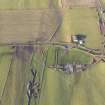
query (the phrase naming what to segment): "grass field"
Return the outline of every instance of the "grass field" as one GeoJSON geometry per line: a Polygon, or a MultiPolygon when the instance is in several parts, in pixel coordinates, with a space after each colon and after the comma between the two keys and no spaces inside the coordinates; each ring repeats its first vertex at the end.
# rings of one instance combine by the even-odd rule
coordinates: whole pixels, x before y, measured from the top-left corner
{"type": "Polygon", "coordinates": [[[48,8],[48,0],[12,0],[12,3],[11,0],[1,0],[0,3],[0,9],[26,9],[39,8],[48,8]]]}
{"type": "Polygon", "coordinates": [[[105,64],[101,62],[88,70],[84,72],[79,73],[71,75],[66,75],[62,73],[58,72],[54,70],[47,69],[46,72],[45,79],[43,83],[43,90],[41,96],[40,103],[39,105],[73,105],[103,105],[105,102],[104,97],[105,99],[105,92],[104,88],[105,86],[104,82],[105,82],[104,78],[105,74],[104,67],[105,69],[105,64]]]}
{"type": "Polygon", "coordinates": [[[75,6],[73,7],[81,7],[79,6],[86,7],[95,7],[95,0],[62,0],[61,3],[63,8],[67,8],[75,6]]]}
{"type": "MultiPolygon", "coordinates": [[[[39,103],[39,105],[67,105],[73,105],[71,104],[70,103],[70,98],[73,96],[69,93],[72,92],[72,89],[74,81],[73,79],[80,77],[76,74],[75,76],[71,75],[65,75],[64,73],[49,69],[46,69],[45,73],[42,87],[41,96],[39,103]],[[69,87],[70,86],[72,87],[69,87]]],[[[59,54],[58,60],[60,64],[63,63],[67,64],[68,63],[75,61],[75,60],[80,62],[83,63],[90,63],[91,58],[90,57],[90,56],[78,50],[74,49],[68,52],[67,50],[66,54],[64,50],[59,48],[59,54]],[[63,55],[62,58],[60,55],[63,55]]],[[[47,67],[48,66],[54,65],[56,61],[55,60],[55,52],[57,48],[53,46],[53,47],[49,49],[48,54],[48,60],[47,65],[48,63],[47,67]]],[[[77,80],[78,82],[78,79],[77,80]]]]}
{"type": "Polygon", "coordinates": [[[67,49],[65,50],[59,47],[54,47],[54,46],[50,48],[49,47],[48,55],[47,66],[50,66],[56,64],[56,60],[57,58],[55,58],[56,52],[57,49],[58,51],[58,55],[59,53],[58,57],[58,64],[62,64],[73,63],[75,61],[86,64],[90,64],[92,56],[91,56],[88,54],[87,54],[80,50],[76,49],[71,49],[69,52],[67,49]]]}
{"type": "Polygon", "coordinates": [[[98,23],[98,16],[96,12],[96,9],[92,8],[74,8],[70,9],[63,9],[62,12],[62,16],[63,22],[60,30],[61,40],[69,42],[71,41],[71,35],[79,34],[83,34],[86,35],[87,39],[86,37],[86,44],[84,44],[88,47],[93,48],[100,48],[100,41],[101,37],[99,28],[98,23]]]}
{"type": "MultiPolygon", "coordinates": [[[[105,97],[103,93],[104,93],[104,77],[105,75],[104,70],[105,64],[103,63],[99,63],[101,64],[96,65],[88,70],[84,72],[79,73],[70,75],[68,75],[62,72],[58,72],[54,70],[48,69],[45,70],[44,79],[42,84],[42,88],[41,95],[39,102],[39,105],[93,105],[93,103],[97,103],[95,104],[98,105],[104,103],[104,97],[105,97]],[[98,100],[97,98],[98,96],[98,100]]],[[[26,88],[23,88],[25,80],[26,77],[24,76],[25,72],[23,61],[18,58],[18,60],[16,57],[14,64],[13,63],[11,74],[8,79],[8,83],[6,85],[6,89],[2,99],[2,105],[6,105],[10,104],[13,105],[19,103],[21,103],[23,98],[21,97],[24,97],[24,105],[27,105],[27,100],[26,93],[22,90],[26,88]]],[[[74,49],[69,52],[69,54],[65,55],[63,59],[65,59],[70,56],[69,60],[76,60],[80,59],[84,61],[81,62],[89,61],[90,57],[89,59],[83,52],[74,49]]],[[[42,53],[43,47],[39,49],[38,49],[34,56],[35,56],[35,60],[34,58],[33,63],[35,67],[40,73],[41,67],[39,66],[43,65],[41,63],[43,59],[42,59],[41,55],[42,53]]],[[[48,57],[48,65],[49,65],[53,64],[55,60],[54,61],[55,51],[56,47],[53,46],[52,48],[49,48],[48,57]]],[[[34,105],[35,103],[34,98],[31,105],[34,105]]],[[[30,75],[28,71],[27,71],[26,75],[30,75]]],[[[6,60],[6,62],[10,59],[6,60]]],[[[3,61],[3,65],[5,64],[3,61]]]]}
{"type": "MultiPolygon", "coordinates": [[[[43,79],[43,74],[44,72],[43,71],[45,66],[43,66],[45,61],[46,55],[45,57],[47,47],[42,45],[43,46],[34,46],[34,51],[36,52],[33,52],[32,61],[31,67],[32,65],[31,69],[32,67],[37,73],[36,78],[35,76],[35,81],[39,82],[41,86],[42,81],[43,83],[42,77],[43,79]]],[[[38,99],[36,99],[33,97],[32,96],[31,103],[30,105],[38,105],[37,102],[38,104],[38,99]]],[[[32,74],[28,68],[27,78],[28,77],[27,81],[32,80],[32,74]],[[29,77],[30,74],[30,79],[29,77]]],[[[27,99],[26,91],[25,90],[24,99],[24,105],[27,105],[28,100],[27,99]]]]}
{"type": "MultiPolygon", "coordinates": [[[[104,67],[105,69],[105,64],[102,62],[100,62],[100,63],[91,67],[86,71],[73,74],[69,75],[62,72],[57,71],[53,69],[47,68],[45,72],[42,88],[41,95],[39,103],[39,105],[94,105],[92,104],[97,105],[103,104],[105,103],[104,99],[105,97],[104,92],[105,92],[104,88],[105,86],[104,82],[105,82],[104,78],[105,74],[104,67]]],[[[66,53],[65,56],[63,56],[63,63],[67,63],[73,61],[71,60],[76,60],[76,61],[80,60],[81,63],[90,63],[91,57],[88,55],[78,50],[74,49],[72,50],[70,50],[69,53],[66,53]]],[[[55,63],[55,59],[54,59],[56,47],[53,47],[49,49],[48,58],[48,65],[52,65],[55,63]]],[[[59,53],[59,55],[62,55],[60,52],[59,53]]],[[[61,50],[60,50],[60,51],[64,52],[61,50]]]]}
{"type": "Polygon", "coordinates": [[[85,53],[80,50],[76,49],[71,49],[73,50],[68,51],[70,52],[64,53],[64,55],[60,58],[61,64],[73,63],[75,61],[79,62],[83,64],[90,64],[92,56],[89,55],[85,53]]]}
{"type": "Polygon", "coordinates": [[[1,11],[3,9],[44,9],[54,7],[56,7],[54,8],[58,7],[58,0],[52,0],[54,1],[50,0],[12,0],[12,3],[11,0],[0,0],[0,7],[1,11]]]}
{"type": "Polygon", "coordinates": [[[100,0],[104,3],[105,3],[105,0],[100,0]]]}
{"type": "Polygon", "coordinates": [[[71,40],[71,35],[78,34],[84,34],[87,36],[86,41],[86,45],[87,47],[96,48],[100,48],[100,40],[101,38],[98,23],[98,16],[95,8],[80,8],[64,9],[60,9],[60,11],[58,12],[51,10],[45,10],[44,8],[43,12],[41,8],[49,7],[47,8],[53,7],[51,6],[57,4],[57,0],[53,0],[55,1],[53,2],[46,0],[40,1],[42,0],[34,0],[36,1],[30,0],[31,1],[25,0],[19,0],[21,1],[14,0],[9,6],[9,0],[1,0],[0,3],[1,1],[0,5],[1,9],[10,9],[8,8],[15,9],[19,9],[24,8],[22,9],[33,8],[33,7],[37,8],[37,5],[40,9],[41,10],[38,9],[33,12],[34,11],[26,11],[16,12],[18,11],[11,12],[9,11],[5,12],[3,11],[0,13],[2,18],[1,19],[1,23],[2,23],[0,27],[2,27],[1,31],[0,32],[1,41],[7,42],[12,41],[20,41],[37,40],[42,41],[48,39],[54,33],[56,28],[58,24],[59,18],[62,18],[62,24],[60,29],[57,35],[59,37],[58,40],[62,40],[63,38],[63,41],[70,42],[71,40]],[[58,13],[60,15],[57,17],[58,13]],[[9,37],[5,37],[5,35],[7,36],[9,37]],[[50,5],[50,7],[47,6],[50,5]],[[2,26],[3,23],[3,28],[2,26]]]}
{"type": "Polygon", "coordinates": [[[11,55],[6,54],[7,50],[10,50],[7,48],[0,48],[0,100],[1,98],[5,84],[7,77],[9,69],[9,68],[11,61],[11,55]],[[4,53],[4,54],[3,55],[3,53],[4,53]]]}
{"type": "MultiPolygon", "coordinates": [[[[27,79],[31,76],[29,75],[30,61],[30,56],[32,55],[28,55],[26,51],[23,56],[23,52],[19,53],[22,55],[18,55],[18,58],[15,54],[13,57],[12,65],[9,67],[11,68],[7,67],[10,69],[7,79],[4,90],[3,95],[2,93],[1,105],[7,105],[22,104],[24,101],[24,94],[27,94],[23,92],[26,90],[25,87],[27,79]],[[24,56],[25,58],[25,63],[24,60],[24,56]],[[28,56],[25,56],[26,55],[28,56]]],[[[3,76],[6,77],[6,76],[7,75],[3,76]]],[[[8,61],[7,59],[6,62],[8,61]]]]}
{"type": "Polygon", "coordinates": [[[51,47],[50,49],[49,47],[48,54],[47,65],[49,66],[55,64],[55,52],[56,48],[55,47],[51,47]]]}
{"type": "MultiPolygon", "coordinates": [[[[73,49],[67,50],[61,49],[61,45],[60,47],[51,46],[53,47],[43,46],[35,46],[35,50],[32,62],[30,63],[32,55],[28,52],[22,48],[21,48],[19,57],[15,55],[13,63],[10,70],[9,75],[8,72],[11,61],[11,55],[5,55],[9,52],[12,52],[9,47],[5,48],[0,46],[0,105],[27,105],[27,98],[26,91],[27,82],[32,79],[32,74],[31,76],[30,69],[32,65],[37,72],[37,76],[36,80],[40,82],[42,87],[39,102],[38,100],[39,104],[35,104],[36,100],[33,98],[30,105],[105,105],[105,78],[104,80],[105,74],[105,63],[101,62],[100,63],[89,68],[89,70],[69,75],[62,72],[57,71],[48,67],[52,65],[56,64],[56,51],[58,51],[58,64],[64,64],[71,63],[75,61],[87,64],[90,64],[92,57],[86,53],[83,52],[77,49],[73,49]],[[44,59],[45,59],[47,52],[48,48],[47,65],[45,65],[45,69],[46,68],[44,74],[43,72],[44,59]],[[42,77],[43,81],[40,81],[42,77]]],[[[44,41],[50,39],[51,35],[53,35],[60,21],[58,20],[62,19],[62,24],[59,31],[56,33],[57,37],[57,41],[71,42],[71,35],[82,34],[86,35],[86,44],[85,42],[86,47],[94,48],[100,48],[101,44],[101,38],[98,21],[98,16],[95,8],[74,8],[66,9],[58,8],[58,0],[4,0],[0,0],[0,43],[9,42],[26,42],[30,40],[43,42],[44,41]],[[51,8],[57,8],[54,10],[51,8]],[[25,10],[29,8],[31,10],[25,10]]]]}

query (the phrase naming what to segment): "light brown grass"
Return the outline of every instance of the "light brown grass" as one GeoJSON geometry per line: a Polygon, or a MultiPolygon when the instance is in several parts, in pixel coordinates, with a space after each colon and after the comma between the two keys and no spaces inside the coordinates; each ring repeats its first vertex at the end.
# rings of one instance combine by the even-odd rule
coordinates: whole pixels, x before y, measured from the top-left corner
{"type": "Polygon", "coordinates": [[[20,10],[4,11],[0,11],[0,43],[11,42],[22,42],[36,40],[40,41],[44,41],[49,39],[56,29],[57,25],[57,18],[54,10],[49,10],[45,9],[47,10],[20,10]]]}

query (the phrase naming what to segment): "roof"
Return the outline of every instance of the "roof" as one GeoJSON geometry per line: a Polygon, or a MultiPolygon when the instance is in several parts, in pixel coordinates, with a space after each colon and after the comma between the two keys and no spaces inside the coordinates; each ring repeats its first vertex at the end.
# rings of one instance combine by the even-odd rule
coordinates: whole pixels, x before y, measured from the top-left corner
{"type": "Polygon", "coordinates": [[[83,44],[86,37],[87,36],[80,34],[76,34],[78,35],[73,35],[72,38],[73,42],[80,42],[80,44],[83,44]]]}
{"type": "Polygon", "coordinates": [[[75,35],[76,38],[80,40],[82,40],[86,38],[86,36],[82,34],[79,34],[75,35]]]}

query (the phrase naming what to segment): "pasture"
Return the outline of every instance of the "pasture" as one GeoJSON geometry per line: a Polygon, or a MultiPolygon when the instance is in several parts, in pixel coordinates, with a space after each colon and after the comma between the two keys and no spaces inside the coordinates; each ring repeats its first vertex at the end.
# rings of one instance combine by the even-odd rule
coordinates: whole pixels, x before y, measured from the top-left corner
{"type": "Polygon", "coordinates": [[[105,4],[105,0],[101,0],[104,4],[105,4]]]}
{"type": "Polygon", "coordinates": [[[95,7],[97,5],[95,3],[97,2],[94,0],[58,0],[61,1],[62,7],[65,8],[78,7],[82,7],[80,6],[85,7],[95,7]]]}
{"type": "MultiPolygon", "coordinates": [[[[54,70],[55,69],[46,68],[44,75],[44,79],[42,85],[41,94],[39,102],[39,105],[49,105],[53,104],[56,105],[73,105],[71,104],[70,103],[70,98],[73,96],[69,93],[72,92],[72,88],[69,87],[69,85],[75,85],[72,83],[75,81],[72,79],[77,77],[78,79],[78,77],[77,73],[75,77],[72,76],[74,75],[68,75],[62,72],[56,71],[56,69],[54,70]]],[[[91,60],[91,57],[90,56],[86,54],[81,51],[75,49],[68,51],[66,51],[60,48],[56,47],[52,46],[54,47],[50,47],[48,51],[47,63],[47,67],[48,67],[55,64],[56,63],[56,59],[55,54],[56,56],[56,51],[57,49],[59,54],[58,59],[58,64],[62,64],[63,62],[63,64],[72,63],[74,61],[78,61],[82,63],[86,63],[89,64],[91,60]]],[[[70,86],[72,87],[74,86],[70,86]]]]}
{"type": "Polygon", "coordinates": [[[47,60],[48,58],[47,62],[47,66],[50,66],[56,64],[56,63],[61,64],[73,63],[75,61],[85,64],[90,64],[90,63],[92,59],[91,60],[92,56],[88,54],[87,54],[84,52],[78,49],[73,49],[67,50],[69,49],[63,49],[59,47],[53,47],[55,46],[51,47],[50,47],[48,52],[48,56],[47,60]],[[57,55],[58,52],[58,57],[57,55]]]}
{"type": "Polygon", "coordinates": [[[39,8],[48,8],[48,0],[12,0],[12,3],[11,0],[1,0],[0,3],[0,9],[26,9],[39,8]]]}
{"type": "MultiPolygon", "coordinates": [[[[53,68],[48,67],[57,64],[62,64],[73,63],[74,61],[86,64],[90,64],[92,60],[92,56],[78,49],[72,48],[74,49],[67,49],[63,46],[45,45],[38,45],[30,52],[26,47],[22,47],[17,46],[18,50],[14,50],[9,47],[0,47],[0,105],[27,105],[28,100],[27,97],[27,83],[32,79],[32,75],[30,71],[31,67],[37,71],[36,81],[40,82],[40,93],[37,99],[32,98],[30,105],[105,105],[105,78],[104,80],[105,74],[105,63],[101,62],[97,64],[92,66],[85,71],[74,73],[69,75],[63,72],[58,71],[53,68]]],[[[29,41],[36,42],[42,42],[51,41],[52,36],[54,35],[54,41],[66,43],[64,42],[71,42],[71,35],[82,34],[86,35],[86,39],[85,46],[90,48],[97,49],[101,48],[101,36],[99,28],[98,15],[94,4],[95,0],[62,0],[63,6],[69,8],[60,8],[59,4],[60,0],[11,0],[0,0],[0,44],[7,43],[24,43],[29,41]]]]}
{"type": "Polygon", "coordinates": [[[105,74],[104,67],[105,69],[105,64],[101,62],[101,63],[98,64],[92,67],[88,70],[87,71],[74,74],[70,75],[63,74],[62,72],[59,72],[55,70],[47,69],[46,70],[45,76],[43,84],[43,89],[41,94],[40,103],[39,105],[73,105],[93,105],[93,104],[97,105],[104,104],[105,102],[104,97],[105,99],[105,92],[104,88],[105,86],[104,82],[105,82],[104,78],[105,74]]]}
{"type": "Polygon", "coordinates": [[[86,41],[85,46],[92,48],[100,48],[101,44],[101,36],[99,28],[98,20],[98,16],[95,8],[74,8],[70,9],[62,9],[62,22],[63,20],[59,33],[58,33],[59,35],[58,36],[60,37],[61,41],[70,42],[71,42],[71,35],[79,34],[83,34],[86,35],[86,41]]]}
{"type": "Polygon", "coordinates": [[[8,10],[21,9],[21,10],[24,9],[43,9],[54,8],[58,8],[58,1],[60,0],[52,0],[54,1],[50,0],[12,0],[12,3],[11,0],[0,0],[0,10],[8,10]]]}
{"type": "Polygon", "coordinates": [[[11,61],[11,54],[8,54],[11,52],[9,48],[7,48],[1,47],[0,50],[0,101],[2,96],[2,95],[5,85],[7,78],[10,65],[11,61]]]}
{"type": "MultiPolygon", "coordinates": [[[[29,55],[27,51],[24,51],[23,53],[22,49],[19,49],[19,53],[18,51],[15,55],[15,53],[11,55],[12,57],[12,58],[9,62],[11,62],[11,64],[6,70],[8,71],[1,71],[6,75],[2,75],[4,76],[5,86],[3,87],[3,91],[2,96],[0,102],[1,100],[1,105],[7,105],[22,104],[24,101],[24,99],[23,99],[26,93],[24,92],[26,91],[25,87],[27,80],[30,76],[29,74],[30,64],[30,59],[31,55],[29,55]],[[5,80],[6,77],[6,82],[5,80]],[[9,68],[9,72],[8,70],[9,68]]],[[[7,63],[8,65],[8,62],[9,58],[8,59],[7,58],[3,64],[7,63]]]]}
{"type": "MultiPolygon", "coordinates": [[[[73,74],[69,75],[64,73],[65,72],[60,72],[50,68],[47,67],[50,65],[52,65],[56,63],[55,59],[56,52],[55,54],[56,49],[59,49],[59,56],[62,58],[58,60],[60,64],[61,59],[62,59],[64,64],[65,63],[73,62],[73,60],[79,61],[82,63],[90,63],[91,59],[90,55],[88,55],[81,51],[76,49],[73,49],[69,51],[65,51],[57,46],[53,46],[48,49],[47,62],[44,73],[43,81],[40,81],[40,77],[42,76],[42,69],[43,61],[45,57],[43,54],[46,53],[46,46],[37,46],[39,47],[35,47],[34,57],[32,61],[33,67],[37,70],[38,74],[37,80],[39,80],[42,84],[41,92],[40,97],[38,101],[38,104],[35,104],[35,100],[33,98],[31,104],[32,105],[53,105],[51,104],[58,105],[93,105],[94,102],[96,105],[104,103],[104,97],[105,99],[104,92],[104,75],[105,77],[104,69],[105,65],[102,61],[98,64],[93,66],[86,71],[73,74]],[[62,57],[60,56],[63,55],[62,57]]],[[[18,103],[22,104],[27,105],[26,87],[27,81],[28,81],[32,78],[30,72],[31,65],[30,64],[30,59],[31,55],[28,55],[28,52],[22,50],[21,55],[17,58],[15,55],[14,62],[11,68],[7,82],[5,86],[5,88],[4,95],[3,93],[2,98],[1,105],[9,104],[13,105],[18,103]],[[24,62],[23,57],[27,58],[26,59],[26,63],[24,62]]],[[[3,80],[5,80],[4,77],[6,78],[7,78],[7,67],[6,69],[5,67],[6,71],[2,71],[6,73],[3,77],[3,80]]],[[[10,59],[7,60],[6,58],[6,65],[8,61],[9,60],[10,63],[10,59]]],[[[3,61],[3,65],[5,64],[3,61]]],[[[0,87],[3,89],[4,87],[0,87]]]]}
{"type": "Polygon", "coordinates": [[[32,10],[11,10],[13,11],[8,10],[6,11],[0,11],[0,31],[1,29],[0,34],[0,43],[22,42],[23,43],[29,41],[38,41],[42,42],[48,40],[49,40],[56,30],[56,28],[57,28],[59,24],[59,20],[58,20],[60,16],[58,11],[56,10],[34,10],[36,11],[32,10]]]}

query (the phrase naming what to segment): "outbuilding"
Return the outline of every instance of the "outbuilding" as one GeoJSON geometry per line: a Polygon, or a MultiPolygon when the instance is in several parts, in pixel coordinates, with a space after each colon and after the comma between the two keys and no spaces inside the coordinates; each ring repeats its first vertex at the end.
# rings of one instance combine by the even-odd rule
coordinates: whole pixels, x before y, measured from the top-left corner
{"type": "Polygon", "coordinates": [[[75,43],[82,45],[86,42],[85,41],[86,36],[81,34],[76,34],[78,35],[72,35],[71,38],[72,42],[75,43]]]}

